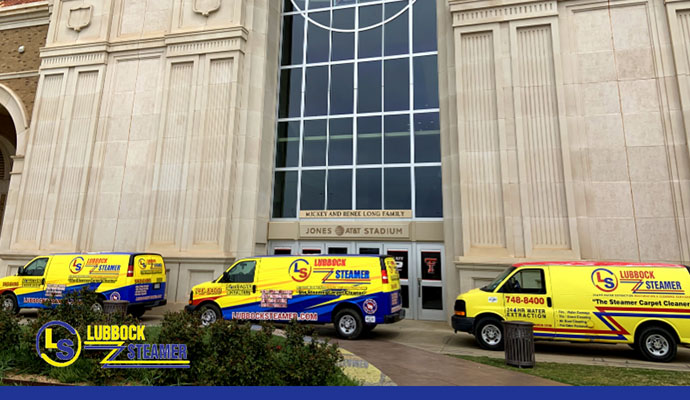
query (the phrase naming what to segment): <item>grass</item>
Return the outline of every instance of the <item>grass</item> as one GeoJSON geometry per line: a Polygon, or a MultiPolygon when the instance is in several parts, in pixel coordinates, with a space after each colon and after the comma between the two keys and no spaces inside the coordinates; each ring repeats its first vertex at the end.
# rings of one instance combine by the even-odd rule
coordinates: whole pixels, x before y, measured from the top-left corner
{"type": "Polygon", "coordinates": [[[459,358],[483,364],[524,373],[575,386],[690,386],[690,372],[685,372],[649,369],[616,367],[606,367],[589,365],[542,362],[538,362],[534,368],[520,369],[505,365],[504,359],[486,357],[466,356],[454,356],[459,358]]]}

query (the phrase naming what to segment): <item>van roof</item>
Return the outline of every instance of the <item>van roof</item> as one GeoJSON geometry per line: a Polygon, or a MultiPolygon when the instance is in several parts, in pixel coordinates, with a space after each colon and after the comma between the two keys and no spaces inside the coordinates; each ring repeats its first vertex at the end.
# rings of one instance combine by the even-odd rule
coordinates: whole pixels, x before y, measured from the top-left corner
{"type": "Polygon", "coordinates": [[[347,257],[374,257],[378,258],[387,257],[394,257],[390,255],[370,254],[279,254],[277,255],[266,255],[251,257],[243,257],[238,259],[251,258],[266,258],[289,257],[322,257],[326,258],[347,257]]]}
{"type": "Polygon", "coordinates": [[[66,253],[54,253],[50,254],[51,256],[72,255],[134,255],[136,256],[141,255],[145,255],[162,256],[158,253],[146,252],[68,252],[66,253]]]}
{"type": "Polygon", "coordinates": [[[607,262],[585,261],[546,261],[542,262],[526,262],[514,264],[513,267],[538,266],[548,265],[559,266],[605,266],[636,267],[662,267],[685,268],[687,267],[683,265],[663,263],[645,263],[623,262],[607,262]]]}

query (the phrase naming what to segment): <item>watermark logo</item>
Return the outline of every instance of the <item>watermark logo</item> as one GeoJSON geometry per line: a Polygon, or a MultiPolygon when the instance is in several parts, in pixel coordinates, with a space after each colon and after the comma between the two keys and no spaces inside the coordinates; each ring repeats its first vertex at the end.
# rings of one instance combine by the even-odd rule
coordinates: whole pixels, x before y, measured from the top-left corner
{"type": "MultiPolygon", "coordinates": [[[[187,348],[185,344],[167,344],[133,343],[127,342],[146,342],[145,325],[88,325],[87,330],[87,337],[83,344],[83,350],[88,351],[110,351],[100,363],[103,368],[190,368],[190,362],[187,358],[187,348]]],[[[68,324],[61,321],[51,321],[42,326],[39,330],[36,337],[36,350],[40,357],[49,364],[56,367],[66,367],[74,363],[82,352],[82,341],[78,331],[68,324]],[[67,337],[54,341],[54,329],[67,330],[67,337]],[[44,351],[41,350],[41,338],[44,338],[44,351]],[[49,353],[45,350],[57,350],[49,353]]],[[[65,336],[64,332],[60,332],[61,336],[65,336]]]]}
{"type": "Polygon", "coordinates": [[[40,358],[41,358],[49,364],[56,367],[66,367],[74,363],[78,358],[82,349],[81,338],[77,330],[65,322],[59,321],[52,321],[43,325],[39,330],[36,337],[36,350],[40,358]],[[54,341],[53,336],[54,331],[58,326],[67,331],[70,337],[54,341]],[[51,358],[45,351],[41,351],[40,341],[45,336],[44,345],[44,350],[57,350],[54,355],[55,359],[51,358]]]}

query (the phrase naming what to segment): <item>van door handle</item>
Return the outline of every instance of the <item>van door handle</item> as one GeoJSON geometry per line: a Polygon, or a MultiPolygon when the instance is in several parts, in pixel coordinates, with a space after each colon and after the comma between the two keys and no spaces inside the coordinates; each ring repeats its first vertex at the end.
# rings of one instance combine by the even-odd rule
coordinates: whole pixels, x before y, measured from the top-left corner
{"type": "Polygon", "coordinates": [[[547,305],[548,307],[552,307],[552,301],[550,297],[547,297],[547,305]]]}
{"type": "Polygon", "coordinates": [[[256,293],[256,289],[257,289],[256,285],[253,285],[252,288],[252,293],[256,293]]]}
{"type": "Polygon", "coordinates": [[[41,285],[44,285],[45,283],[45,278],[43,278],[41,282],[41,285]]]}

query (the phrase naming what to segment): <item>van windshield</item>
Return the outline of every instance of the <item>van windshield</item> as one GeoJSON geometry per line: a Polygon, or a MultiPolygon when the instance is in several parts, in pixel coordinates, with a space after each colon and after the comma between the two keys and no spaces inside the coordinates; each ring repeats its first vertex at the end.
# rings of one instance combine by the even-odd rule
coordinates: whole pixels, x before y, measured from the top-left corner
{"type": "Polygon", "coordinates": [[[503,280],[515,270],[515,266],[511,266],[504,271],[493,281],[489,284],[479,289],[486,292],[492,292],[500,285],[503,280]]]}

